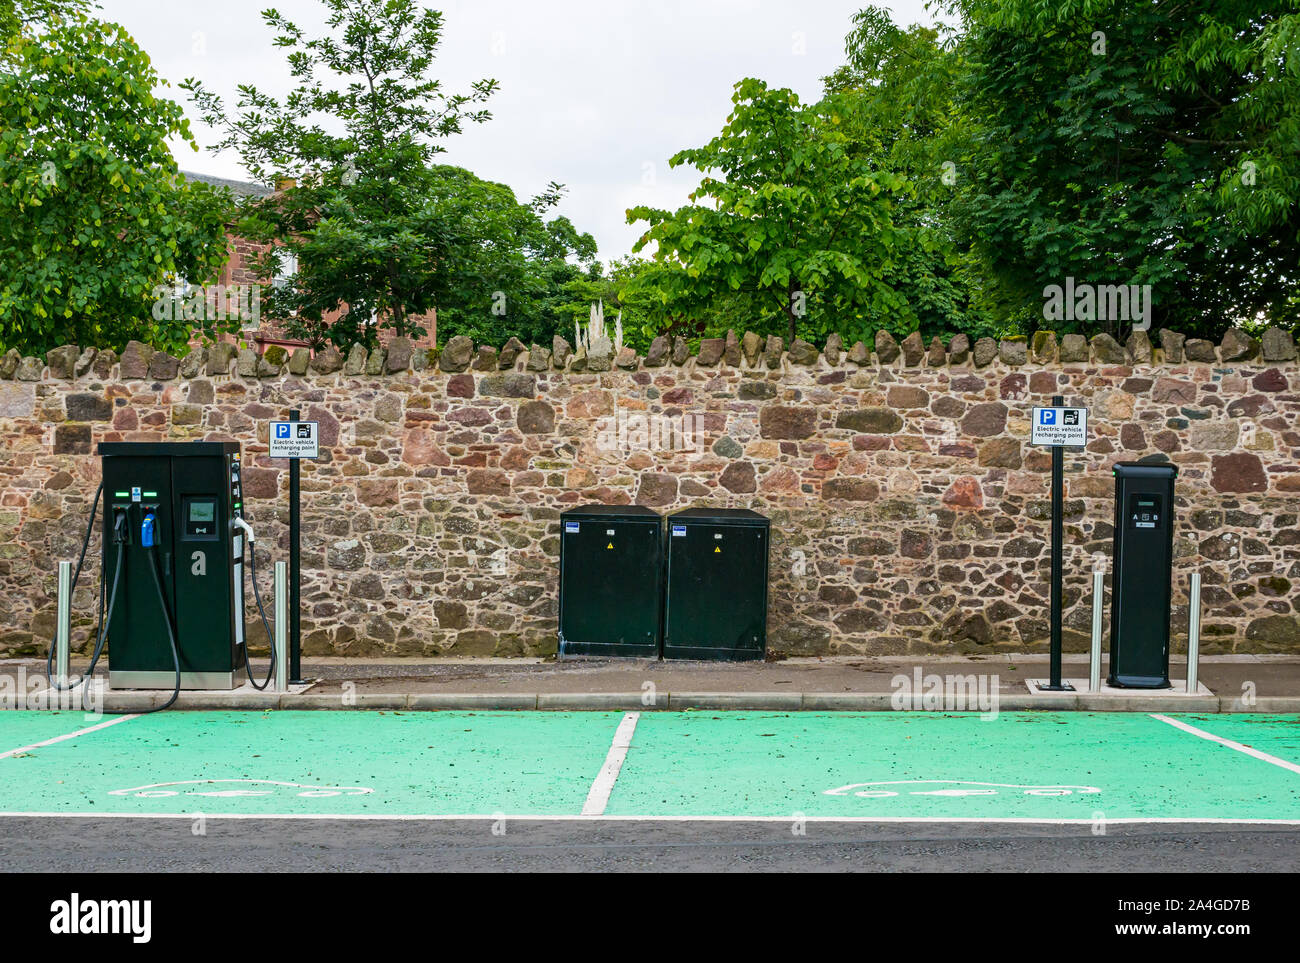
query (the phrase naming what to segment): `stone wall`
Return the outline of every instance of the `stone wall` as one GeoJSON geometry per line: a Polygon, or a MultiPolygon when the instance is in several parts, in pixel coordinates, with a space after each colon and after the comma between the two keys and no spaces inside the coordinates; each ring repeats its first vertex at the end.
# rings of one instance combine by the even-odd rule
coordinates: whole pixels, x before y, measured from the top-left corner
{"type": "MultiPolygon", "coordinates": [[[[684,342],[658,339],[644,358],[604,343],[589,352],[567,345],[478,347],[456,337],[436,356],[399,339],[380,351],[259,356],[217,344],[177,360],[133,342],[122,354],[58,348],[45,358],[0,357],[0,656],[42,652],[54,625],[54,561],[75,557],[99,468],[94,445],[106,440],[235,439],[244,445],[248,512],[259,529],[259,570],[266,579],[286,546],[287,469],[266,456],[266,423],[295,407],[321,424],[322,458],[303,464],[304,641],[309,655],[523,655],[555,651],[559,512],[584,502],[643,503],[666,513],[693,505],[751,507],[772,518],[769,648],[783,654],[942,652],[1042,647],[1047,635],[1048,452],[1028,445],[1029,409],[1056,394],[1090,409],[1090,445],[1066,452],[1066,635],[1069,648],[1086,648],[1092,554],[1111,552],[1113,462],[1165,458],[1180,466],[1176,526],[1175,647],[1183,645],[1187,574],[1203,571],[1205,651],[1300,651],[1300,367],[1291,335],[1270,329],[1259,342],[1234,329],[1220,346],[1162,331],[1157,347],[1141,332],[1122,345],[1106,336],[938,342],[880,337],[873,346],[813,345],[751,335],[704,341],[693,356],[684,342]]],[[[76,596],[76,639],[84,646],[94,592],[87,579],[76,596]]]]}

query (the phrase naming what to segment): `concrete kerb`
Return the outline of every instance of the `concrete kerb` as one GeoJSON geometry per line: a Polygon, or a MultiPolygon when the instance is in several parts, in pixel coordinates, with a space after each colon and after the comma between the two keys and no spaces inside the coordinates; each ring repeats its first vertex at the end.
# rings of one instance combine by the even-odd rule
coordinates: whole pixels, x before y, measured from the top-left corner
{"type": "MultiPolygon", "coordinates": [[[[873,712],[895,710],[899,693],[892,691],[819,690],[811,677],[812,688],[777,691],[733,691],[726,688],[671,690],[662,684],[655,690],[591,691],[428,691],[421,680],[385,691],[358,691],[346,685],[340,688],[332,666],[321,666],[313,683],[293,686],[288,694],[257,690],[247,683],[233,690],[183,691],[174,707],[183,710],[335,710],[342,709],[397,710],[701,711],[722,710],[770,712],[819,711],[873,712]]],[[[1246,713],[1300,713],[1300,696],[1259,695],[1245,702],[1234,681],[1221,688],[1218,696],[1202,683],[1197,695],[1186,695],[1178,678],[1171,690],[1130,690],[1105,687],[1100,693],[1089,693],[1083,678],[1069,678],[1076,688],[1074,692],[1002,691],[995,706],[998,712],[1043,710],[1105,712],[1246,713]]],[[[109,690],[104,691],[103,708],[108,713],[142,712],[162,706],[171,696],[170,690],[109,690]]],[[[1292,656],[1237,655],[1210,657],[1205,662],[1242,663],[1296,662],[1292,656]]],[[[1047,660],[1044,655],[996,654],[988,660],[995,665],[1003,659],[1017,664],[1047,660]]],[[[914,657],[876,657],[883,663],[914,664],[914,657]]],[[[908,703],[905,710],[954,711],[941,708],[932,709],[908,703]]],[[[1083,662],[1087,657],[1066,653],[1066,663],[1083,662]]],[[[827,662],[822,659],[809,659],[809,667],[827,662]]],[[[1020,681],[1032,685],[1041,673],[1035,672],[1033,678],[1020,681]]],[[[484,659],[466,663],[485,666],[484,659]]],[[[975,704],[966,711],[980,711],[975,704]]]]}
{"type": "Polygon", "coordinates": [[[821,692],[804,692],[802,696],[801,708],[805,710],[824,711],[879,711],[892,709],[893,693],[821,692]]]}
{"type": "Polygon", "coordinates": [[[767,711],[797,711],[803,709],[803,694],[799,692],[684,692],[665,694],[666,708],[670,710],[703,709],[715,709],[719,710],[736,709],[767,711]]]}
{"type": "MultiPolygon", "coordinates": [[[[285,693],[232,693],[195,691],[182,693],[174,708],[185,710],[241,709],[252,710],[425,710],[496,711],[519,710],[569,711],[684,711],[717,710],[775,712],[812,711],[874,712],[895,710],[893,692],[659,692],[648,702],[643,692],[605,693],[285,693]]],[[[1247,706],[1240,697],[1203,695],[1178,698],[1143,695],[1122,696],[1081,692],[1000,695],[995,706],[998,712],[1048,710],[1102,712],[1257,713],[1300,713],[1300,696],[1257,697],[1247,706]]],[[[159,706],[171,695],[167,692],[123,692],[106,694],[103,708],[108,712],[138,712],[159,706]]],[[[907,711],[948,711],[952,709],[912,710],[907,711]]]]}
{"type": "MultiPolygon", "coordinates": [[[[421,693],[410,694],[407,705],[409,709],[444,710],[458,709],[463,710],[534,710],[539,708],[539,693],[421,693]]],[[[583,708],[601,709],[606,707],[597,703],[583,708]]]]}
{"type": "Polygon", "coordinates": [[[540,710],[591,710],[634,711],[664,709],[668,707],[668,693],[656,693],[648,704],[646,694],[639,692],[625,693],[539,693],[536,697],[536,708],[540,710]]]}

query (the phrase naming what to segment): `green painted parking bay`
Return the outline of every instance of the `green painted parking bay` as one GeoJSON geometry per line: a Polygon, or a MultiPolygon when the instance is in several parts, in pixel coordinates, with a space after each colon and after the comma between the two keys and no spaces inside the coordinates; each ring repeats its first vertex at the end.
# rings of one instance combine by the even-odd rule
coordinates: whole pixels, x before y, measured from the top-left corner
{"type": "Polygon", "coordinates": [[[0,755],[75,732],[111,718],[73,711],[0,711],[0,755]]]}
{"type": "MultiPolygon", "coordinates": [[[[789,818],[798,812],[810,817],[897,819],[1122,819],[1183,818],[1300,819],[1300,774],[1188,733],[1146,714],[1006,713],[986,722],[977,716],[925,713],[811,714],[699,713],[643,715],[606,813],[687,816],[730,813],[789,818]]],[[[1256,743],[1293,742],[1300,727],[1295,718],[1271,717],[1272,728],[1256,723],[1256,743]]],[[[1194,723],[1214,730],[1220,717],[1194,723]]]]}
{"type": "MultiPolygon", "coordinates": [[[[202,812],[212,814],[381,815],[531,813],[544,815],[579,813],[595,772],[600,770],[621,713],[563,713],[195,712],[173,711],[125,719],[118,724],[0,761],[0,811],[170,814],[202,812]]],[[[12,721],[20,713],[2,713],[0,727],[8,748],[12,721]]],[[[69,732],[85,726],[79,713],[63,714],[69,732]]]]}
{"type": "Polygon", "coordinates": [[[1300,717],[1293,715],[1288,716],[1262,715],[1250,713],[1225,713],[1227,714],[1179,715],[1172,718],[1251,748],[1257,748],[1290,763],[1300,765],[1300,717]]]}
{"type": "Polygon", "coordinates": [[[930,820],[1300,820],[1300,716],[1004,713],[985,721],[977,714],[924,713],[588,712],[172,711],[149,715],[88,719],[81,713],[0,712],[0,812],[159,816],[400,817],[664,818],[930,820]]]}

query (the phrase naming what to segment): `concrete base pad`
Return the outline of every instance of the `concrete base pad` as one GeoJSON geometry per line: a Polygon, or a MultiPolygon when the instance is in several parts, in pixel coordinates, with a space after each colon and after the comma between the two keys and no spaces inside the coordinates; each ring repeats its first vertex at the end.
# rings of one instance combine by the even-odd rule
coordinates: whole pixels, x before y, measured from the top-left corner
{"type": "MultiPolygon", "coordinates": [[[[286,694],[276,691],[273,683],[264,690],[258,690],[247,681],[234,689],[182,689],[174,705],[178,708],[207,709],[221,708],[232,709],[279,709],[282,696],[300,696],[316,683],[312,682],[289,685],[286,694]]],[[[152,689],[136,690],[104,688],[102,692],[102,710],[115,713],[147,710],[163,705],[172,696],[172,691],[152,689]]],[[[50,706],[87,712],[83,703],[60,704],[58,690],[47,689],[36,694],[35,699],[43,695],[51,700],[50,706]]],[[[69,696],[65,694],[62,699],[68,700],[69,696]]]]}
{"type": "Polygon", "coordinates": [[[1162,698],[1175,700],[1198,696],[1213,697],[1213,692],[1203,683],[1198,683],[1197,691],[1192,693],[1186,692],[1186,679],[1171,679],[1172,687],[1165,689],[1131,688],[1113,687],[1103,682],[1100,690],[1096,693],[1089,692],[1089,679],[1065,678],[1062,682],[1070,685],[1075,689],[1073,693],[1052,691],[1043,689],[1050,681],[1046,678],[1025,680],[1030,694],[1055,697],[1065,695],[1112,696],[1122,698],[1162,698]]]}

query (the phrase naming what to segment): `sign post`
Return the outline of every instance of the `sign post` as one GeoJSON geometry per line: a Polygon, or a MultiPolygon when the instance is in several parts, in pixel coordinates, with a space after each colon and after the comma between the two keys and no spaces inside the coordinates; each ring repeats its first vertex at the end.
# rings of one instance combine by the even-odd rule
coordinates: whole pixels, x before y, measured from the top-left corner
{"type": "Polygon", "coordinates": [[[289,682],[296,685],[303,682],[301,669],[300,596],[301,585],[300,566],[300,459],[319,457],[319,441],[318,422],[299,422],[299,410],[291,409],[288,422],[271,422],[268,437],[270,458],[289,458],[290,482],[289,644],[289,682]]]}
{"type": "Polygon", "coordinates": [[[1063,447],[1083,447],[1087,439],[1087,409],[1063,407],[1063,396],[1054,396],[1051,407],[1034,407],[1030,443],[1051,446],[1051,514],[1050,663],[1048,684],[1038,686],[1042,691],[1073,691],[1073,686],[1062,681],[1062,633],[1063,447]]]}

